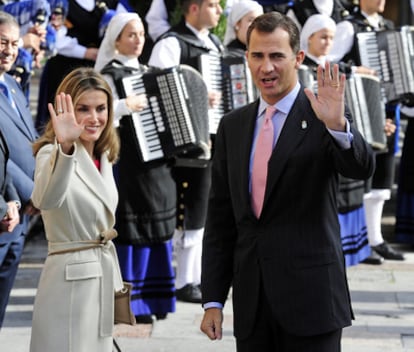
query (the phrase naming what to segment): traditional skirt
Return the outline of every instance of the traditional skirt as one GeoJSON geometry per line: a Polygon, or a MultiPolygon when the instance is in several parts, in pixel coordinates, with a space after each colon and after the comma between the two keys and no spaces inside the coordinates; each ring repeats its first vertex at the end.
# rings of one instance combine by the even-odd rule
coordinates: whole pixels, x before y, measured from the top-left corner
{"type": "Polygon", "coordinates": [[[131,307],[134,315],[164,314],[175,311],[176,298],[175,297],[174,272],[172,264],[172,245],[170,241],[164,243],[147,246],[116,244],[117,251],[122,274],[124,281],[131,282],[133,286],[131,301],[131,307]]]}
{"type": "Polygon", "coordinates": [[[371,249],[368,242],[364,208],[363,206],[345,213],[338,214],[339,221],[341,229],[341,237],[346,266],[352,266],[358,264],[369,256],[371,252],[371,249]]]}

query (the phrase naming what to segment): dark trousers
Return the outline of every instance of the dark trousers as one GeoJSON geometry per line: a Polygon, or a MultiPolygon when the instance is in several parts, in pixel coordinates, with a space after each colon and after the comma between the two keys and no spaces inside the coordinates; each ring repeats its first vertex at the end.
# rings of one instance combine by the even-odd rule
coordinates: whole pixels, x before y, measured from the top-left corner
{"type": "Polygon", "coordinates": [[[22,234],[15,239],[5,243],[0,243],[0,329],[3,323],[6,309],[9,298],[11,290],[13,286],[19,264],[24,247],[25,240],[25,236],[22,234]]]}
{"type": "Polygon", "coordinates": [[[252,333],[248,338],[241,340],[237,338],[237,352],[327,352],[341,352],[341,343],[342,329],[319,335],[313,336],[296,336],[289,333],[283,329],[276,321],[269,308],[270,306],[264,293],[262,293],[255,325],[252,333]]]}

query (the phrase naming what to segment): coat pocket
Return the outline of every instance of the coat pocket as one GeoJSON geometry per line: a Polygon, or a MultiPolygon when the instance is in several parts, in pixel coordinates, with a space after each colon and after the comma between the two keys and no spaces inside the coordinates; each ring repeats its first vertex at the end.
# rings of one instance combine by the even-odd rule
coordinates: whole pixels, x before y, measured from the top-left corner
{"type": "Polygon", "coordinates": [[[102,270],[101,265],[99,261],[87,261],[83,262],[79,262],[67,263],[65,271],[65,277],[66,281],[81,280],[93,278],[100,277],[102,276],[102,270]]]}

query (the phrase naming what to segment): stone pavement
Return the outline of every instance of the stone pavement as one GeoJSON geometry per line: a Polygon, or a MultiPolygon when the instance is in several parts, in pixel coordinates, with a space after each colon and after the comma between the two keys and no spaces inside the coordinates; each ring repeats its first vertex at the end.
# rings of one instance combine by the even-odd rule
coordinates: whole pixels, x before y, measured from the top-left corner
{"type": "MultiPolygon", "coordinates": [[[[400,246],[408,258],[403,262],[386,262],[380,266],[373,266],[362,264],[348,269],[349,282],[356,319],[352,327],[344,329],[343,352],[403,352],[414,351],[414,249],[400,246]]],[[[123,325],[117,326],[115,330],[116,340],[123,352],[185,352],[189,351],[206,352],[220,351],[235,352],[234,340],[232,336],[232,323],[231,300],[226,303],[224,314],[224,337],[222,341],[210,342],[199,330],[202,312],[198,304],[177,302],[177,312],[168,315],[166,320],[157,321],[152,325],[138,325],[134,327],[123,325]]],[[[27,242],[7,311],[4,326],[0,333],[0,351],[5,352],[28,352],[29,348],[30,332],[33,303],[39,276],[46,253],[46,243],[42,236],[35,236],[27,242]]]]}

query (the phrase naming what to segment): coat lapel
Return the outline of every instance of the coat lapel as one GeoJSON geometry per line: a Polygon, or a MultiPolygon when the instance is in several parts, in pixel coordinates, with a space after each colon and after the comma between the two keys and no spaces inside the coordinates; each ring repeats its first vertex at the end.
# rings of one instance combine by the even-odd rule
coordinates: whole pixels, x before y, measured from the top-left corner
{"type": "Polygon", "coordinates": [[[290,156],[306,135],[312,126],[312,123],[314,119],[311,109],[305,109],[304,107],[308,106],[306,97],[302,89],[301,89],[286,120],[269,162],[267,182],[264,201],[264,208],[280,177],[290,156]]]}
{"type": "Polygon", "coordinates": [[[101,158],[101,170],[99,171],[86,151],[80,142],[77,143],[78,153],[78,162],[76,166],[76,172],[80,178],[103,203],[107,206],[112,213],[115,210],[117,202],[117,193],[113,175],[112,165],[108,160],[105,153],[101,158]]]}

